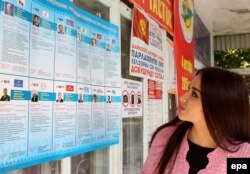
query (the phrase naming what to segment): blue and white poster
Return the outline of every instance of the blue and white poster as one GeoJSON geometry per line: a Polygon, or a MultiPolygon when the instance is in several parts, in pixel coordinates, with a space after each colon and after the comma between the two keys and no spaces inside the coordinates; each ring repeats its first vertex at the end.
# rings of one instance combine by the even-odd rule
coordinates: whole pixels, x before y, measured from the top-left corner
{"type": "Polygon", "coordinates": [[[27,147],[28,147],[27,143],[28,137],[27,138],[28,124],[28,104],[30,97],[30,93],[28,90],[28,78],[26,77],[3,75],[1,73],[0,80],[0,84],[1,82],[0,89],[1,93],[0,104],[0,121],[1,119],[0,126],[1,133],[0,140],[0,156],[1,166],[7,165],[11,163],[15,163],[19,161],[24,160],[27,156],[27,147]]]}
{"type": "Polygon", "coordinates": [[[109,37],[106,38],[106,47],[104,63],[105,63],[105,85],[108,86],[117,87],[121,87],[121,78],[120,74],[121,70],[121,66],[120,55],[119,57],[120,52],[118,44],[119,44],[117,37],[116,39],[114,33],[111,33],[110,31],[109,37]]]}
{"type": "Polygon", "coordinates": [[[6,72],[17,75],[21,75],[28,76],[28,71],[29,49],[30,22],[31,15],[30,12],[31,4],[27,3],[22,6],[17,3],[17,0],[10,0],[6,1],[1,1],[1,7],[0,24],[0,28],[1,26],[0,33],[1,42],[1,46],[0,52],[1,50],[0,69],[0,73],[6,73],[6,72]]]}
{"type": "Polygon", "coordinates": [[[54,90],[56,93],[56,99],[54,103],[54,108],[53,129],[53,150],[56,151],[61,151],[67,149],[69,149],[75,147],[76,121],[76,105],[77,101],[76,86],[74,83],[66,82],[59,82],[55,82],[54,90]]]}
{"type": "Polygon", "coordinates": [[[52,152],[52,124],[53,108],[53,104],[55,100],[55,94],[53,91],[53,81],[49,80],[44,80],[32,78],[30,78],[30,84],[29,89],[31,92],[31,96],[29,102],[29,131],[28,136],[29,134],[28,141],[29,145],[28,154],[29,157],[34,156],[40,156],[46,154],[48,154],[52,152]]]}
{"type": "Polygon", "coordinates": [[[102,142],[106,140],[105,133],[106,129],[106,125],[105,108],[105,94],[104,87],[96,86],[92,86],[92,92],[93,96],[92,105],[92,116],[93,122],[92,120],[93,135],[93,139],[92,139],[94,143],[98,143],[102,142]]]}
{"type": "Polygon", "coordinates": [[[77,27],[77,82],[91,84],[91,73],[90,75],[91,69],[90,70],[91,66],[90,47],[91,49],[90,42],[90,37],[89,31],[84,24],[79,23],[77,27]]]}
{"type": "Polygon", "coordinates": [[[76,82],[76,36],[75,21],[68,15],[67,15],[59,13],[56,14],[55,15],[55,21],[57,26],[56,31],[56,42],[55,63],[55,79],[60,80],[76,82]]]}
{"type": "Polygon", "coordinates": [[[59,0],[0,0],[0,120],[0,173],[6,172],[90,151],[110,146],[119,142],[121,117],[121,66],[118,27],[77,7],[69,1],[59,0]]]}
{"type": "Polygon", "coordinates": [[[106,87],[105,91],[106,99],[106,105],[105,109],[106,117],[106,138],[111,141],[118,141],[119,139],[120,134],[119,134],[121,122],[120,118],[121,108],[121,89],[119,88],[114,88],[106,87]]]}
{"type": "Polygon", "coordinates": [[[30,48],[30,76],[33,77],[49,79],[53,79],[54,67],[55,40],[55,32],[56,26],[54,22],[55,20],[54,16],[55,16],[54,12],[52,9],[48,8],[38,1],[32,1],[32,10],[31,8],[32,16],[32,20],[30,24],[31,25],[30,30],[30,43],[31,41],[30,48]]]}
{"type": "Polygon", "coordinates": [[[92,123],[91,106],[93,99],[92,94],[92,90],[90,85],[80,84],[78,82],[77,87],[78,98],[77,105],[77,110],[76,135],[76,146],[80,148],[80,147],[88,145],[91,145],[92,141],[92,123]]]}

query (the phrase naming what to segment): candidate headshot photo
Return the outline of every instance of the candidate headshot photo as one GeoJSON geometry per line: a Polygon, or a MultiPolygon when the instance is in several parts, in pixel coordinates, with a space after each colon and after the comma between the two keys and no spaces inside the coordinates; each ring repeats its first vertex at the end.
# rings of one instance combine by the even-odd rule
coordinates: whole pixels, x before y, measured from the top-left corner
{"type": "Polygon", "coordinates": [[[38,15],[34,14],[33,17],[33,25],[37,27],[39,27],[39,21],[40,17],[38,15]]]}
{"type": "Polygon", "coordinates": [[[111,47],[110,44],[107,43],[106,46],[106,51],[111,51],[111,47]]]}
{"type": "Polygon", "coordinates": [[[128,103],[128,95],[123,95],[123,103],[128,103]]]}
{"type": "Polygon", "coordinates": [[[131,103],[129,104],[134,105],[135,101],[135,99],[134,94],[131,94],[131,103]]]}
{"type": "Polygon", "coordinates": [[[31,103],[32,102],[38,102],[38,95],[36,91],[32,91],[31,103]]]}
{"type": "Polygon", "coordinates": [[[3,90],[3,95],[1,97],[0,101],[10,101],[10,96],[8,94],[8,90],[9,89],[5,88],[3,90]]]}
{"type": "Polygon", "coordinates": [[[93,102],[96,103],[97,103],[97,95],[95,93],[93,96],[93,102]]]}
{"type": "Polygon", "coordinates": [[[25,0],[18,0],[18,4],[23,7],[25,6],[25,0]]]}
{"type": "Polygon", "coordinates": [[[78,32],[77,35],[77,40],[80,41],[81,41],[81,33],[78,32]]]}
{"type": "Polygon", "coordinates": [[[111,96],[109,95],[108,94],[106,103],[111,103],[111,96]]]}
{"type": "Polygon", "coordinates": [[[58,27],[58,34],[64,34],[64,26],[61,24],[59,24],[58,27]]]}
{"type": "Polygon", "coordinates": [[[79,103],[83,103],[83,94],[79,94],[78,104],[79,103]]]}
{"type": "Polygon", "coordinates": [[[5,2],[5,7],[4,11],[6,15],[13,16],[14,14],[14,5],[8,2],[5,2]]]}
{"type": "Polygon", "coordinates": [[[62,93],[60,91],[57,96],[57,98],[56,102],[58,102],[62,103],[63,101],[62,97],[62,93]]]}
{"type": "Polygon", "coordinates": [[[140,105],[141,103],[141,95],[138,95],[137,98],[138,99],[137,104],[140,105]]]}
{"type": "Polygon", "coordinates": [[[97,39],[93,38],[91,40],[91,44],[94,48],[96,45],[96,40],[97,39]]]}

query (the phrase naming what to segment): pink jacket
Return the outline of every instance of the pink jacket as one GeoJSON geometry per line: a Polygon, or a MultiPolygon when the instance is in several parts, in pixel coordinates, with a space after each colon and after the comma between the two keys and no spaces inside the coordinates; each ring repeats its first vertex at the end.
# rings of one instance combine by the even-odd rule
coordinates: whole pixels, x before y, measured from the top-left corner
{"type": "MultiPolygon", "coordinates": [[[[205,169],[200,170],[198,173],[201,174],[226,174],[227,172],[227,158],[230,157],[250,157],[250,144],[248,143],[244,143],[239,145],[240,149],[236,152],[232,153],[225,151],[219,147],[215,149],[215,150],[208,154],[209,162],[205,169]]],[[[170,135],[172,134],[176,127],[175,126],[171,126],[163,129],[157,134],[153,142],[146,160],[143,167],[142,166],[141,174],[154,174],[155,169],[161,156],[163,152],[166,140],[169,139],[170,135]]],[[[182,141],[179,152],[178,152],[175,163],[170,165],[173,166],[172,174],[188,174],[189,169],[189,165],[186,159],[186,155],[189,149],[189,147],[187,139],[187,132],[186,134],[182,141]]],[[[166,167],[165,174],[169,174],[170,172],[170,167],[166,167]]]]}

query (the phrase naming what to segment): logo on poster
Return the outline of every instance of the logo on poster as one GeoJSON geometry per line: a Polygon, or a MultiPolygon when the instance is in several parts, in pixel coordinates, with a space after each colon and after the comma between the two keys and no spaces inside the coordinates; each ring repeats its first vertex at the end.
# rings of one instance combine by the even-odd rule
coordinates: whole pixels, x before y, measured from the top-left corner
{"type": "Polygon", "coordinates": [[[74,27],[74,22],[72,20],[66,19],[66,22],[68,26],[74,27]]]}
{"type": "Polygon", "coordinates": [[[88,87],[84,87],[84,92],[87,93],[90,91],[88,87]]]}
{"type": "Polygon", "coordinates": [[[32,83],[31,86],[36,87],[40,86],[39,85],[38,83],[32,83]]]}
{"type": "Polygon", "coordinates": [[[46,83],[41,83],[41,89],[45,90],[47,87],[46,83]]]}
{"type": "Polygon", "coordinates": [[[19,6],[24,7],[25,5],[25,0],[18,0],[18,2],[19,6]]]}
{"type": "Polygon", "coordinates": [[[1,80],[1,83],[6,84],[10,84],[10,80],[1,80]]]}
{"type": "Polygon", "coordinates": [[[101,40],[102,39],[102,35],[101,34],[97,34],[97,39],[101,40]]]}
{"type": "Polygon", "coordinates": [[[14,79],[14,87],[23,87],[23,80],[14,79]]]}
{"type": "Polygon", "coordinates": [[[64,86],[60,85],[57,85],[56,88],[63,89],[64,89],[64,86]]]}
{"type": "Polygon", "coordinates": [[[66,91],[74,91],[74,86],[72,85],[66,85],[66,91]]]}
{"type": "Polygon", "coordinates": [[[194,13],[193,4],[192,0],[179,0],[179,14],[181,26],[185,40],[189,43],[192,41],[193,37],[193,29],[194,13]]]}
{"type": "Polygon", "coordinates": [[[42,11],[43,17],[48,18],[49,18],[49,13],[47,11],[43,11],[43,13],[42,11]]]}

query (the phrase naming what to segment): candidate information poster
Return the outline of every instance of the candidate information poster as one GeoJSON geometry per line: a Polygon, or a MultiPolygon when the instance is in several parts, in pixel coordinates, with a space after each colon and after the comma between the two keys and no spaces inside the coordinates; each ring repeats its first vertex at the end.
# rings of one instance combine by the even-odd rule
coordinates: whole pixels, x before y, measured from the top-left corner
{"type": "Polygon", "coordinates": [[[54,139],[53,147],[54,151],[58,151],[70,148],[72,148],[75,146],[76,122],[76,103],[77,101],[76,86],[74,83],[66,82],[55,82],[54,90],[56,94],[56,99],[54,103],[54,109],[53,130],[53,141],[54,139]]]}
{"type": "Polygon", "coordinates": [[[0,25],[1,29],[0,30],[1,46],[0,68],[0,73],[5,73],[7,72],[11,74],[21,75],[28,76],[29,46],[30,24],[30,14],[31,4],[29,3],[24,6],[19,6],[16,0],[11,1],[0,1],[1,5],[1,10],[0,21],[0,25]]]}
{"type": "Polygon", "coordinates": [[[54,74],[54,64],[55,44],[55,32],[56,26],[54,22],[55,20],[54,15],[55,17],[55,15],[52,9],[48,8],[38,1],[33,1],[32,6],[31,12],[32,18],[32,23],[30,27],[30,63],[30,76],[32,77],[49,79],[53,79],[54,74]]]}
{"type": "Polygon", "coordinates": [[[97,143],[102,142],[105,138],[106,125],[105,108],[105,102],[106,102],[105,98],[105,94],[104,87],[94,86],[92,86],[92,92],[93,96],[92,105],[92,116],[93,122],[92,120],[93,134],[93,138],[92,140],[97,143]]]}
{"type": "Polygon", "coordinates": [[[28,136],[29,134],[28,140],[29,146],[28,153],[29,151],[29,156],[40,156],[46,154],[51,153],[52,149],[52,124],[53,108],[53,104],[55,100],[55,93],[51,91],[53,91],[53,82],[50,80],[44,80],[32,78],[30,78],[30,84],[29,88],[31,92],[31,96],[29,102],[29,131],[28,136]]]}
{"type": "Polygon", "coordinates": [[[0,81],[1,85],[0,86],[1,95],[0,102],[0,129],[1,133],[0,140],[0,155],[1,165],[8,165],[8,163],[15,163],[21,160],[24,160],[27,156],[27,142],[28,120],[28,102],[30,98],[30,93],[28,90],[28,78],[24,77],[4,75],[0,75],[0,81]]]}
{"type": "Polygon", "coordinates": [[[119,57],[120,52],[118,44],[120,44],[119,43],[117,39],[118,38],[110,37],[106,39],[106,44],[105,59],[105,82],[106,86],[119,87],[120,87],[121,83],[121,78],[120,76],[121,68],[120,55],[119,57]]]}
{"type": "Polygon", "coordinates": [[[91,84],[91,65],[90,48],[90,31],[88,30],[87,29],[85,25],[81,23],[78,23],[77,30],[77,82],[91,84]]]}
{"type": "Polygon", "coordinates": [[[106,111],[105,109],[106,115],[106,138],[111,141],[115,141],[119,140],[119,135],[121,122],[120,118],[121,110],[121,89],[117,88],[110,88],[106,87],[105,91],[106,95],[106,111]]]}
{"type": "Polygon", "coordinates": [[[55,22],[57,23],[56,34],[56,42],[55,63],[55,78],[58,80],[70,81],[75,82],[76,80],[76,35],[75,22],[71,16],[63,14],[59,13],[55,14],[55,22]]]}
{"type": "Polygon", "coordinates": [[[79,147],[86,145],[90,145],[92,142],[92,117],[91,112],[92,98],[93,100],[92,94],[92,90],[91,85],[79,84],[77,84],[77,92],[78,96],[77,105],[77,110],[76,133],[76,146],[79,147]]]}
{"type": "Polygon", "coordinates": [[[133,13],[133,20],[131,33],[131,37],[130,68],[130,75],[146,78],[154,80],[163,81],[164,76],[163,71],[164,64],[163,55],[163,45],[164,39],[163,41],[164,30],[160,28],[160,26],[147,15],[143,12],[136,8],[134,8],[133,13]]]}
{"type": "Polygon", "coordinates": [[[30,166],[41,163],[106,147],[119,142],[121,117],[121,69],[118,27],[75,6],[70,1],[56,0],[0,0],[0,53],[0,169],[0,173],[30,166]]]}

